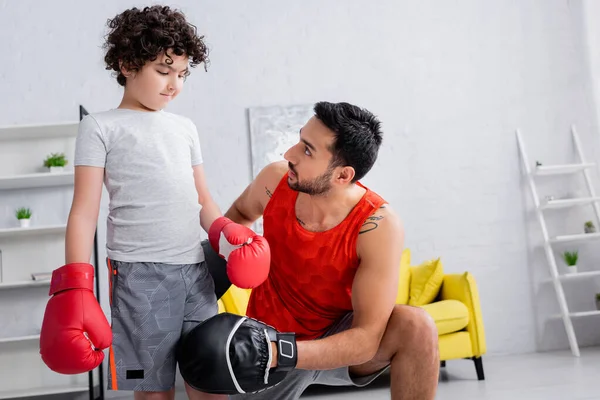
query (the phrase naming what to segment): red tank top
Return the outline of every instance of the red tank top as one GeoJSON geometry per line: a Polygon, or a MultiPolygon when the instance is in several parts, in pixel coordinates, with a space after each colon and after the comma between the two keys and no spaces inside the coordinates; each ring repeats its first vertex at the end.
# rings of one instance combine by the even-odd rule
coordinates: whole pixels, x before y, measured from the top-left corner
{"type": "Polygon", "coordinates": [[[263,235],[269,243],[271,252],[271,266],[269,275],[266,281],[258,287],[252,290],[247,309],[247,315],[270,325],[282,332],[295,332],[299,340],[318,338],[328,331],[333,323],[352,310],[351,295],[353,279],[359,264],[356,248],[359,231],[366,219],[385,203],[381,197],[359,183],[367,191],[345,219],[332,229],[322,232],[311,232],[303,228],[297,220],[295,213],[295,205],[298,192],[288,188],[287,173],[279,183],[264,211],[263,218],[263,235]]]}

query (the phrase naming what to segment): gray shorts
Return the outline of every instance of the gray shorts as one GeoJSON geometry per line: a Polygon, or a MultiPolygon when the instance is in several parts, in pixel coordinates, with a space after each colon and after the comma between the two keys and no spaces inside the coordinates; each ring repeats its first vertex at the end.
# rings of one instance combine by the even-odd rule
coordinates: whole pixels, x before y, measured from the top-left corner
{"type": "Polygon", "coordinates": [[[217,301],[214,291],[214,283],[205,263],[180,265],[140,262],[133,263],[107,260],[111,278],[109,282],[113,341],[109,351],[108,390],[151,391],[168,391],[174,386],[176,374],[176,346],[182,335],[203,321],[217,314],[217,301]]]}
{"type": "MultiPolygon", "coordinates": [[[[389,368],[389,366],[371,375],[358,377],[351,377],[349,373],[349,367],[343,367],[338,369],[313,371],[309,370],[295,370],[289,373],[284,380],[277,385],[255,394],[244,394],[229,396],[230,399],[277,400],[295,400],[299,398],[306,388],[312,384],[318,384],[330,386],[354,386],[361,387],[366,386],[372,382],[389,368]]],[[[331,328],[323,337],[327,337],[346,330],[350,328],[352,323],[352,313],[349,313],[331,328]]]]}

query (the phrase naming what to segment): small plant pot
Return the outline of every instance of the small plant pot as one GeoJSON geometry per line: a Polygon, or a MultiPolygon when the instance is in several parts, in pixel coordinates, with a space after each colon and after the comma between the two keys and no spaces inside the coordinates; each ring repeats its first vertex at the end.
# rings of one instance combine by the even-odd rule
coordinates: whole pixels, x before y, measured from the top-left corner
{"type": "Polygon", "coordinates": [[[596,231],[595,227],[586,227],[585,226],[584,231],[586,234],[595,233],[596,231]]]}
{"type": "Polygon", "coordinates": [[[576,265],[574,266],[566,266],[566,268],[567,274],[576,274],[578,270],[576,265]]]}
{"type": "Polygon", "coordinates": [[[596,302],[596,309],[600,311],[600,299],[596,299],[595,304],[596,302]]]}
{"type": "Polygon", "coordinates": [[[20,227],[25,228],[30,227],[30,219],[19,219],[20,227]]]}
{"type": "Polygon", "coordinates": [[[49,166],[50,173],[59,173],[64,172],[64,167],[60,166],[51,166],[50,168],[49,166]]]}

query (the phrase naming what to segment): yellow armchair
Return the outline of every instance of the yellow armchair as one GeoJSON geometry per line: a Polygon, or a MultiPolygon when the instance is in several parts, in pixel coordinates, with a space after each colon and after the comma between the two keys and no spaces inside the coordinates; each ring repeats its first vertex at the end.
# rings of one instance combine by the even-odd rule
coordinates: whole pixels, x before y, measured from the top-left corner
{"type": "Polygon", "coordinates": [[[226,291],[218,302],[219,309],[219,313],[224,312],[240,315],[245,315],[251,291],[251,289],[242,289],[235,286],[231,284],[231,287],[226,291]]]}
{"type": "MultiPolygon", "coordinates": [[[[447,360],[458,359],[470,359],[474,361],[478,380],[485,380],[482,361],[482,355],[486,353],[486,341],[477,285],[473,275],[468,272],[457,274],[446,274],[441,271],[441,261],[438,266],[441,273],[439,287],[431,282],[435,280],[434,273],[428,283],[430,290],[435,291],[433,301],[417,305],[426,310],[433,319],[438,330],[439,340],[439,347],[441,366],[445,367],[447,360]]],[[[409,304],[411,295],[414,291],[412,276],[418,268],[424,268],[424,266],[410,266],[410,249],[405,249],[402,254],[397,304],[409,304]]],[[[422,285],[422,281],[417,283],[422,285]]]]}
{"type": "MultiPolygon", "coordinates": [[[[439,340],[439,347],[441,366],[445,367],[446,360],[459,359],[470,359],[474,361],[478,379],[483,381],[484,377],[482,355],[486,353],[486,342],[477,286],[474,277],[468,272],[460,274],[440,274],[441,286],[429,289],[435,290],[435,298],[427,304],[420,305],[433,319],[438,330],[439,340]]],[[[225,311],[240,315],[245,315],[251,290],[232,287],[219,299],[219,312],[225,311]]],[[[410,267],[410,250],[406,249],[402,255],[398,293],[396,303],[406,305],[410,304],[410,298],[415,288],[411,287],[412,279],[416,267],[410,267]]]]}

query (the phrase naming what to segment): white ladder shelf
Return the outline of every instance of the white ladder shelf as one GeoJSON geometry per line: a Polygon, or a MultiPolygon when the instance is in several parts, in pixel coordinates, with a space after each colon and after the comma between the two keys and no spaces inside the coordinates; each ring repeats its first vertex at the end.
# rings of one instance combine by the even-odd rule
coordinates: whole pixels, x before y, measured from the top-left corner
{"type": "Polygon", "coordinates": [[[537,166],[533,171],[529,161],[520,129],[515,130],[521,157],[531,191],[537,217],[540,224],[544,239],[544,248],[550,272],[551,278],[556,294],[561,313],[557,317],[562,318],[572,353],[576,357],[580,356],[579,348],[571,318],[593,316],[600,316],[600,311],[570,312],[562,285],[562,281],[580,278],[584,280],[591,277],[600,276],[600,271],[592,271],[575,273],[567,275],[559,275],[552,244],[559,243],[600,239],[600,233],[587,233],[557,236],[552,238],[549,235],[543,211],[549,209],[592,205],[594,209],[596,218],[596,226],[600,226],[600,197],[596,195],[589,173],[589,168],[594,168],[596,164],[585,161],[580,140],[574,125],[570,129],[580,163],[562,165],[546,166],[537,166]],[[589,197],[545,201],[541,202],[538,195],[534,178],[543,175],[561,175],[583,173],[586,185],[589,193],[589,197]]]}

